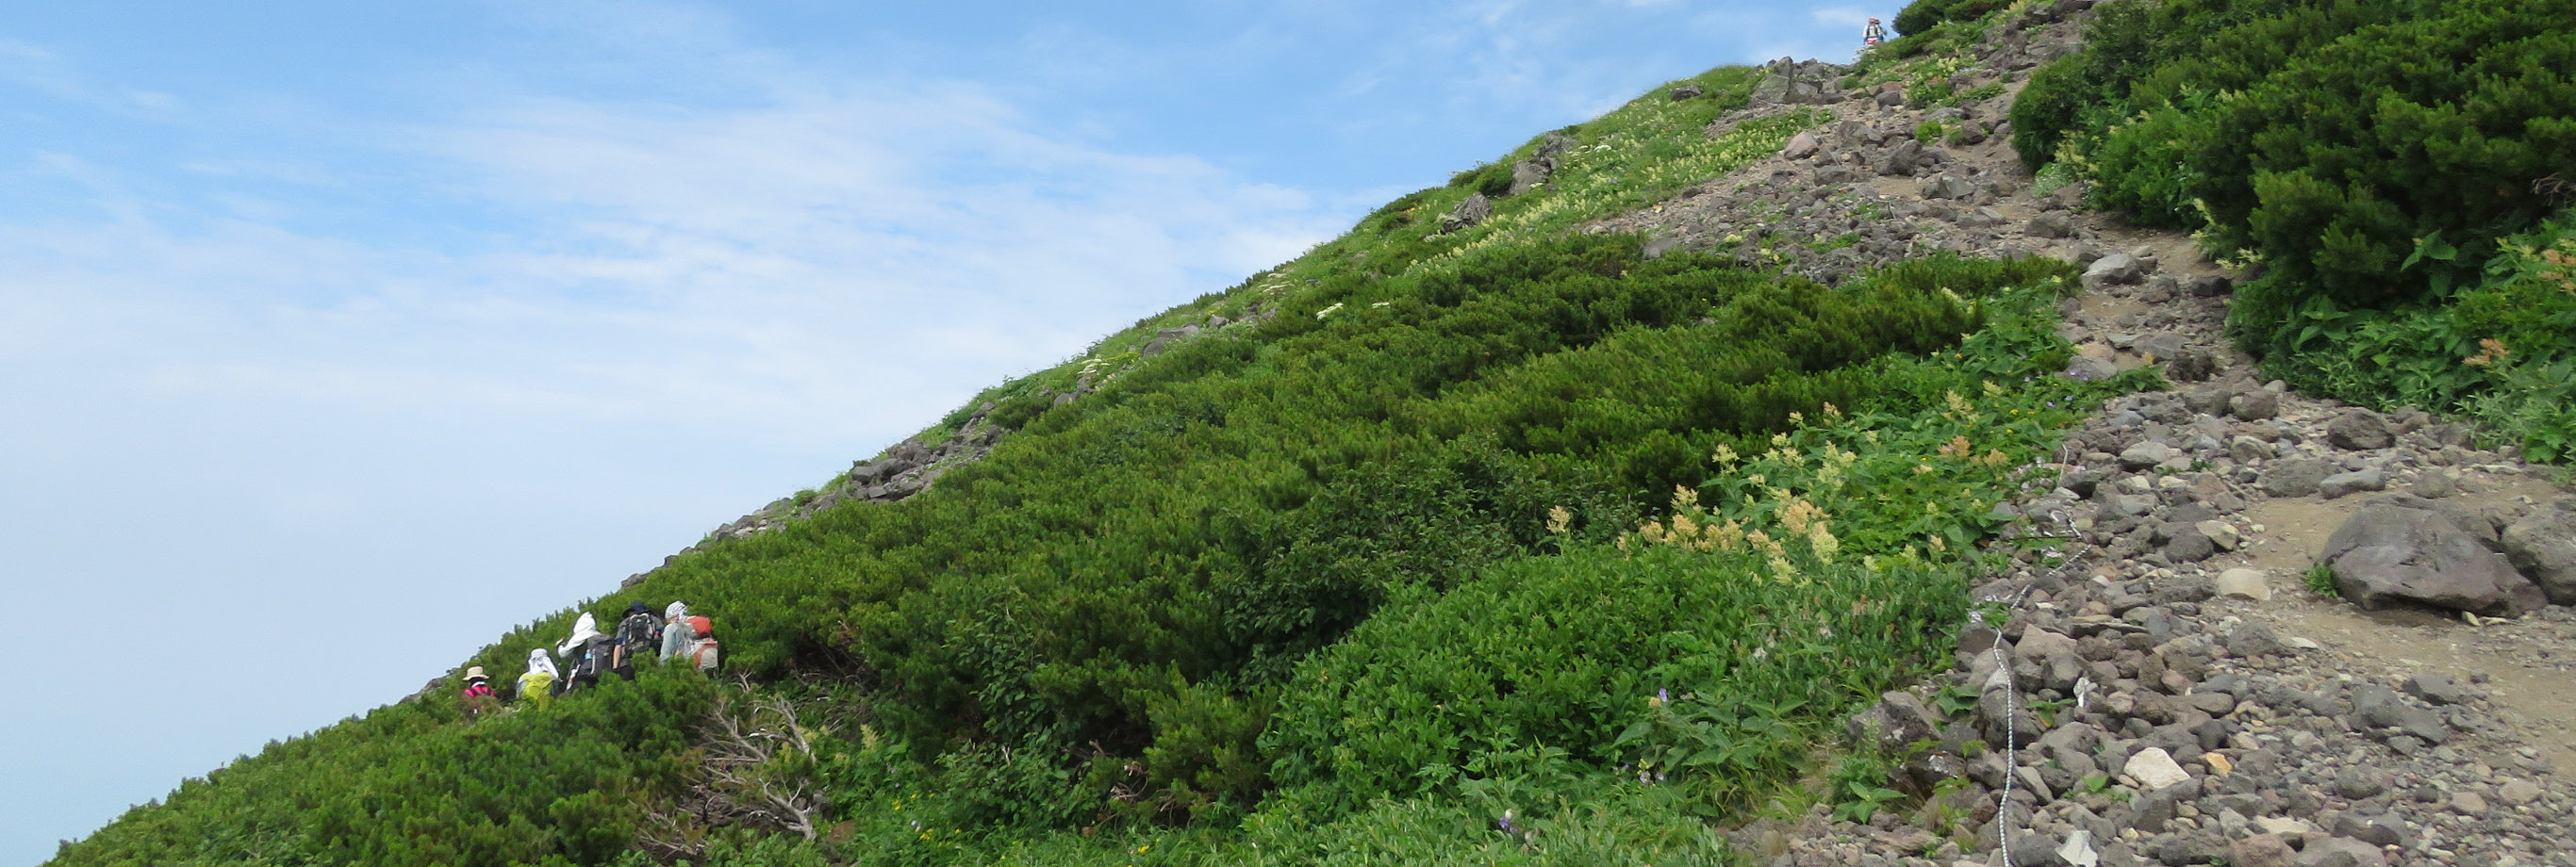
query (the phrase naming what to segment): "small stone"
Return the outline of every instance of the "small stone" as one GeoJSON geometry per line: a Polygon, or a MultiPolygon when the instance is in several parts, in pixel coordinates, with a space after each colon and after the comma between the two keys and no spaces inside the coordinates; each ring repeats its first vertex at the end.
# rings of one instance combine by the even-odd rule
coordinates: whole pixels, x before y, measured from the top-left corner
{"type": "Polygon", "coordinates": [[[2273,834],[2285,837],[2297,836],[2302,838],[2315,830],[2314,826],[2305,820],[2294,817],[2259,817],[2253,820],[2254,827],[2262,833],[2273,834]]]}
{"type": "Polygon", "coordinates": [[[2410,677],[2401,687],[2404,692],[2435,705],[2465,704],[2471,697],[2467,690],[2445,675],[2430,673],[2422,673],[2410,677]]]}
{"type": "Polygon", "coordinates": [[[2474,792],[2461,792],[2451,796],[2449,808],[2463,815],[2474,817],[2485,817],[2490,809],[2484,797],[2474,792]]]}
{"type": "Polygon", "coordinates": [[[2518,779],[2505,783],[2497,789],[2497,799],[2508,806],[2524,806],[2537,800],[2543,792],[2540,786],[2527,780],[2518,779]]]}
{"type": "Polygon", "coordinates": [[[2384,772],[2362,767],[2346,767],[2335,777],[2331,790],[2338,796],[2347,800],[2358,801],[2376,796],[2387,791],[2388,781],[2384,772]]]}
{"type": "Polygon", "coordinates": [[[2097,867],[2101,859],[2091,845],[2091,831],[2079,829],[2072,832],[2063,845],[2055,851],[2055,855],[2065,864],[2075,867],[2097,867]]]}
{"type": "Polygon", "coordinates": [[[2125,253],[2113,253],[2096,260],[2086,269],[2081,278],[2082,285],[2088,289],[2099,289],[2105,286],[2132,284],[2138,282],[2150,268],[2135,256],[2125,253]]]}
{"type": "Polygon", "coordinates": [[[2261,570],[2248,568],[2235,568],[2222,571],[2213,583],[2218,595],[2266,602],[2273,597],[2269,587],[2266,573],[2261,570]]]}
{"type": "Polygon", "coordinates": [[[2327,474],[2327,466],[2321,461],[2310,459],[2287,459],[2277,461],[2264,469],[2260,484],[2265,493],[2275,497],[2302,497],[2317,493],[2319,486],[2327,474]]]}
{"type": "Polygon", "coordinates": [[[2244,421],[2261,421],[2277,417],[2279,393],[2268,389],[2259,389],[2238,394],[2230,399],[2230,413],[2244,421]]]}
{"type": "Polygon", "coordinates": [[[2289,845],[2277,834],[2266,833],[2243,838],[2231,845],[2230,867],[2293,867],[2295,854],[2289,845]]]}
{"type": "Polygon", "coordinates": [[[2120,453],[2119,459],[2124,469],[2134,472],[2147,470],[2175,457],[2175,451],[2163,443],[2149,440],[2127,448],[2120,453]]]}
{"type": "Polygon", "coordinates": [[[2186,525],[2174,533],[2161,551],[2166,558],[2177,563],[2195,563],[2213,557],[2218,549],[2215,542],[2197,527],[2186,525]]]}
{"type": "Polygon", "coordinates": [[[2298,867],[2383,867],[2388,862],[2380,847],[2346,837],[2332,837],[2321,840],[2311,839],[2296,861],[2298,867]]]}
{"type": "Polygon", "coordinates": [[[2159,747],[2150,747],[2132,756],[2124,766],[2124,773],[2150,789],[2164,789],[2187,781],[2191,778],[2174,760],[2167,751],[2159,747]]]}
{"type": "Polygon", "coordinates": [[[2367,410],[2352,410],[2338,416],[2328,424],[2327,442],[2338,449],[2351,450],[2371,450],[2387,448],[2394,443],[2394,435],[2381,415],[2367,410]]]}
{"type": "Polygon", "coordinates": [[[2224,521],[2214,520],[2204,520],[2194,525],[2202,534],[2208,537],[2216,548],[2221,551],[2235,551],[2241,542],[2240,534],[2232,525],[2224,521]]]}
{"type": "Polygon", "coordinates": [[[2386,484],[2386,473],[2375,468],[2330,475],[2320,480],[2318,488],[2319,495],[2327,499],[2334,499],[2360,492],[2385,490],[2386,484]]]}
{"type": "Polygon", "coordinates": [[[2232,775],[2235,768],[2234,763],[2222,753],[2210,752],[2202,754],[2201,759],[2214,775],[2224,777],[2232,775]]]}
{"type": "Polygon", "coordinates": [[[1817,153],[1821,146],[1821,142],[1812,130],[1800,132],[1790,140],[1783,149],[1782,156],[1793,160],[1804,159],[1817,153]]]}

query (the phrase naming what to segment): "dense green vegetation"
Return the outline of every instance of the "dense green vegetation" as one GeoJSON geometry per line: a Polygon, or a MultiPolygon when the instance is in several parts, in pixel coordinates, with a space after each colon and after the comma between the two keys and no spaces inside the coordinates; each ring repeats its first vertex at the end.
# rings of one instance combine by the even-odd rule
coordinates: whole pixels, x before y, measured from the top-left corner
{"type": "Polygon", "coordinates": [[[2197,231],[2207,252],[2264,268],[2234,305],[2230,328],[2271,370],[2307,390],[2380,405],[2406,404],[2481,417],[2544,458],[2567,456],[2576,431],[2563,407],[2576,344],[2576,296],[2545,275],[2559,268],[2544,257],[2570,242],[2570,154],[2576,154],[2575,1],[2173,0],[2106,5],[2088,34],[2088,49],[2037,72],[2013,108],[2015,145],[2033,169],[2091,181],[2091,203],[2126,212],[2140,222],[2197,231]]]}
{"type": "MultiPolygon", "coordinates": [[[[640,864],[685,851],[692,863],[1723,863],[1707,819],[1798,791],[1818,737],[1855,702],[1937,665],[2014,475],[2099,398],[2149,379],[2080,384],[2057,376],[2070,351],[2051,326],[2072,273],[2056,261],[1915,260],[1830,288],[1693,254],[1646,259],[1640,238],[1571,232],[1771,152],[1816,115],[1787,113],[1708,137],[1705,122],[1744,99],[1753,73],[1724,68],[1695,79],[1711,96],[1675,102],[1662,89],[1569,135],[1548,189],[1502,199],[1482,225],[1442,234],[1437,216],[1493,183],[1491,167],[1395,201],[1296,261],[1144,322],[1076,359],[981,395],[1011,432],[988,457],[898,505],[847,503],[772,533],[702,545],[632,590],[584,603],[597,615],[678,598],[718,618],[735,684],[667,670],[476,721],[436,692],[247,757],[67,849],[57,864],[640,864]],[[1238,321],[1146,357],[1145,337],[1214,312],[1238,321]],[[1098,390],[1068,405],[1047,398],[1087,377],[1098,390]],[[779,796],[806,815],[749,809],[779,796]]],[[[506,676],[571,622],[569,610],[516,631],[469,660],[506,676]]]]}

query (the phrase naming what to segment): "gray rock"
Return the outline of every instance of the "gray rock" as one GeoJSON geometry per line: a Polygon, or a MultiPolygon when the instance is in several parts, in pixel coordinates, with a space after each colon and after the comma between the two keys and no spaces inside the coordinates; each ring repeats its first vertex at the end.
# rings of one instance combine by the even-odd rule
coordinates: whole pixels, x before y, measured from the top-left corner
{"type": "Polygon", "coordinates": [[[2239,657],[2248,657],[2284,654],[2287,649],[2270,627],[2262,623],[2253,621],[2241,621],[2225,632],[2222,643],[2230,654],[2239,657]]]}
{"type": "Polygon", "coordinates": [[[2411,843],[2414,835],[2400,820],[2384,815],[2365,816],[2352,813],[2345,813],[2337,818],[2332,830],[2335,835],[2355,839],[2378,846],[2405,846],[2411,843]]]}
{"type": "MultiPolygon", "coordinates": [[[[2158,361],[2172,361],[2182,356],[2184,349],[2183,335],[2172,332],[2163,332],[2143,338],[2138,344],[2138,351],[2158,361]]],[[[2195,412],[2214,413],[2225,406],[2226,400],[2222,397],[2218,402],[2218,407],[2206,409],[2195,406],[2195,412]]]]}
{"type": "Polygon", "coordinates": [[[1782,157],[1793,160],[1805,159],[1814,155],[1820,150],[1821,144],[1813,130],[1800,132],[1787,142],[1782,151],[1782,157]]]}
{"type": "Polygon", "coordinates": [[[2436,673],[2419,673],[2407,679],[2401,687],[2405,693],[2436,705],[2464,704],[2472,698],[2470,691],[2447,676],[2436,673]]]}
{"type": "Polygon", "coordinates": [[[2241,420],[2252,421],[2268,420],[2277,416],[2279,395],[2267,389],[2256,389],[2236,395],[2231,401],[2230,406],[2231,413],[2241,420]]]}
{"type": "Polygon", "coordinates": [[[2119,459],[2123,468],[2133,472],[2147,470],[2175,457],[2175,450],[2163,443],[2150,440],[2129,447],[2121,452],[2119,459]]]}
{"type": "Polygon", "coordinates": [[[2082,285],[2088,289],[2099,289],[2107,286],[2135,284],[2148,272],[2148,266],[2136,257],[2126,253],[2112,253],[2093,262],[2082,274],[2082,285]]]}
{"type": "Polygon", "coordinates": [[[2316,494],[2329,469],[2324,462],[2313,459],[2283,459],[2275,462],[2264,468],[2261,474],[2259,485],[2264,492],[2274,497],[2301,497],[2316,494]]]}
{"type": "Polygon", "coordinates": [[[1882,151],[1873,162],[1873,170],[1880,176],[1908,176],[1925,162],[1926,152],[1919,143],[1909,138],[1901,140],[1882,151]]]}
{"type": "Polygon", "coordinates": [[[1512,183],[1506,196],[1521,196],[1538,188],[1551,177],[1555,166],[1554,160],[1549,157],[1536,157],[1515,162],[1512,169],[1512,183]]]}
{"type": "Polygon", "coordinates": [[[2449,727],[2435,711],[2407,704],[2398,698],[2396,693],[2376,684],[2365,684],[2354,689],[2353,712],[2356,727],[2387,730],[2418,738],[2434,744],[2445,742],[2450,736],[2449,727]]]}
{"type": "Polygon", "coordinates": [[[1938,717],[1914,694],[1900,690],[1883,693],[1881,702],[1854,716],[1847,727],[1853,743],[1872,747],[1887,755],[1901,754],[1912,744],[1934,738],[1938,732],[1938,717]]]}
{"type": "Polygon", "coordinates": [[[2526,577],[2538,584],[2553,604],[2576,605],[2576,511],[2566,502],[2556,507],[2536,509],[2509,525],[2501,535],[2501,545],[2510,563],[2526,577]]]}
{"type": "Polygon", "coordinates": [[[1977,191],[1975,185],[1964,179],[1953,175],[1944,174],[1924,181],[1920,188],[1920,195],[1927,199],[1965,199],[1974,196],[1977,191]]]}
{"type": "Polygon", "coordinates": [[[2338,773],[2331,786],[2337,796],[2353,802],[2374,797],[2387,791],[2389,784],[2387,773],[2375,769],[2348,765],[2338,773]]]}
{"type": "Polygon", "coordinates": [[[2034,237],[2053,239],[2072,237],[2076,232],[2074,224],[2066,216],[2050,213],[2043,213],[2031,219],[2025,226],[2027,233],[2034,237]]]}
{"type": "Polygon", "coordinates": [[[2383,498],[2365,506],[2331,536],[2319,558],[2330,566],[2342,597],[2373,611],[2392,602],[2409,602],[2483,614],[2516,616],[2541,608],[2547,601],[2539,586],[2520,576],[2502,554],[2489,549],[2484,541],[2433,510],[2411,506],[2425,501],[2383,498]]]}
{"type": "Polygon", "coordinates": [[[2250,436],[2237,436],[2231,439],[2229,446],[2230,457],[2240,463],[2250,464],[2257,461],[2271,459],[2277,453],[2271,444],[2250,436]]]}
{"type": "Polygon", "coordinates": [[[1542,136],[1540,144],[1533,153],[1534,157],[1550,157],[1568,151],[1579,143],[1576,139],[1560,131],[1551,131],[1542,136]]]}
{"type": "Polygon", "coordinates": [[[2321,840],[2311,839],[2300,853],[2296,863],[2298,867],[2385,867],[2387,860],[2381,849],[2366,842],[2344,837],[2331,837],[2321,840]]]}
{"type": "Polygon", "coordinates": [[[2113,362],[2079,354],[2071,359],[2068,368],[2061,375],[2071,379],[2082,381],[2097,381],[2109,379],[2120,372],[2113,362]]]}
{"type": "Polygon", "coordinates": [[[2355,493],[2383,491],[2386,487],[2386,473],[2374,468],[2331,475],[2319,481],[2318,494],[2327,499],[2335,499],[2355,493]]]}
{"type": "Polygon", "coordinates": [[[2506,782],[2497,788],[2497,800],[2508,806],[2518,807],[2527,805],[2539,799],[2543,792],[2540,786],[2530,781],[2517,779],[2506,782]]]}
{"type": "Polygon", "coordinates": [[[1694,85],[1681,85],[1673,88],[1667,93],[1672,101],[1682,101],[1697,98],[1703,95],[1704,91],[1701,87],[1694,85]]]}
{"type": "Polygon", "coordinates": [[[2366,410],[2352,410],[2339,415],[2328,424],[2327,442],[2336,448],[2350,450],[2371,450],[2387,448],[2394,443],[2394,436],[2383,417],[2377,413],[2366,410]]]}
{"type": "Polygon", "coordinates": [[[2211,275],[2194,278],[2185,285],[2191,295],[2198,297],[2214,297],[2231,293],[2234,287],[2233,281],[2224,276],[2211,275]]]}
{"type": "Polygon", "coordinates": [[[2217,546],[2213,540],[2196,526],[2184,525],[2172,532],[2162,551],[2165,557],[2176,563],[2194,563],[2208,559],[2217,553],[2217,546]]]}
{"type": "Polygon", "coordinates": [[[1492,203],[1482,193],[1475,193],[1462,201],[1440,220],[1442,232],[1453,232],[1472,227],[1490,216],[1492,212],[1492,203]]]}

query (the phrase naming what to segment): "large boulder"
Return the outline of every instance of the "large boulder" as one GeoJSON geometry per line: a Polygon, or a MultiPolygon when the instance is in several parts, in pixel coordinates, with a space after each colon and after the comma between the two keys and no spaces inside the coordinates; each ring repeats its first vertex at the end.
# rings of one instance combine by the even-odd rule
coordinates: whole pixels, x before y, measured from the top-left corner
{"type": "Polygon", "coordinates": [[[1750,94],[1750,104],[1756,107],[1781,104],[1796,105],[1823,104],[1840,100],[1843,91],[1833,83],[1843,74],[1843,68],[1814,60],[1798,61],[1784,57],[1765,65],[1766,74],[1750,94]]]}
{"type": "Polygon", "coordinates": [[[1847,724],[1848,733],[1855,745],[1873,748],[1885,755],[1901,755],[1914,743],[1935,738],[1939,733],[1939,718],[1916,696],[1908,692],[1891,691],[1883,694],[1881,702],[1855,715],[1847,724]]]}
{"type": "Polygon", "coordinates": [[[2080,281],[2086,289],[2099,289],[2105,286],[2133,284],[2139,281],[2149,270],[2147,265],[2135,256],[2125,253],[2113,253],[2096,260],[2086,268],[2080,281]]]}
{"type": "Polygon", "coordinates": [[[1512,182],[1506,196],[1520,196],[1542,185],[1551,177],[1555,163],[1551,157],[1535,157],[1514,163],[1512,170],[1512,182]]]}
{"type": "Polygon", "coordinates": [[[1489,199],[1479,192],[1469,196],[1441,218],[1441,228],[1443,232],[1455,232],[1474,226],[1492,214],[1492,205],[1489,199]]]}
{"type": "Polygon", "coordinates": [[[2330,537],[2320,559],[2330,567],[2341,596],[2367,609],[2378,609],[2396,601],[2491,615],[2517,616],[2540,608],[2548,601],[2540,587],[2516,572],[2505,556],[2491,547],[2488,538],[2417,499],[2394,497],[2373,501],[2358,512],[2330,537]]]}
{"type": "Polygon", "coordinates": [[[2503,530],[2501,545],[2511,564],[2527,578],[2538,584],[2553,604],[2576,605],[2576,501],[2559,503],[2557,507],[2535,509],[2503,530]]]}
{"type": "Polygon", "coordinates": [[[2394,443],[2394,435],[2380,414],[2366,410],[2352,410],[2338,416],[2328,424],[2327,441],[2336,448],[2348,450],[2371,450],[2388,448],[2394,443]]]}
{"type": "Polygon", "coordinates": [[[1911,174],[1928,161],[1927,153],[1920,143],[1909,137],[1898,141],[1881,152],[1872,162],[1873,171],[1882,176],[1902,176],[1911,174]]]}

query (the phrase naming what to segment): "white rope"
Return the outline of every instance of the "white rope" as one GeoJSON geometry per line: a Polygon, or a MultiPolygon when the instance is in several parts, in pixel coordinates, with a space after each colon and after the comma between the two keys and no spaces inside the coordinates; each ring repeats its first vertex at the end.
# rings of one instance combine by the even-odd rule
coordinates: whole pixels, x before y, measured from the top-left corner
{"type": "MultiPolygon", "coordinates": [[[[2019,697],[2016,679],[2011,671],[2010,662],[2004,651],[2005,643],[2001,627],[1986,625],[1983,611],[1970,611],[1970,621],[1973,625],[1990,628],[1995,632],[1992,651],[1997,665],[1996,671],[1980,689],[1980,696],[2000,680],[2005,698],[2005,768],[2003,783],[1998,799],[1995,822],[1999,849],[2006,865],[2011,864],[2011,827],[2009,809],[2019,767],[2017,735],[2019,697]]],[[[2027,586],[2008,603],[2007,611],[2018,611],[2036,585],[2027,586]]]]}

